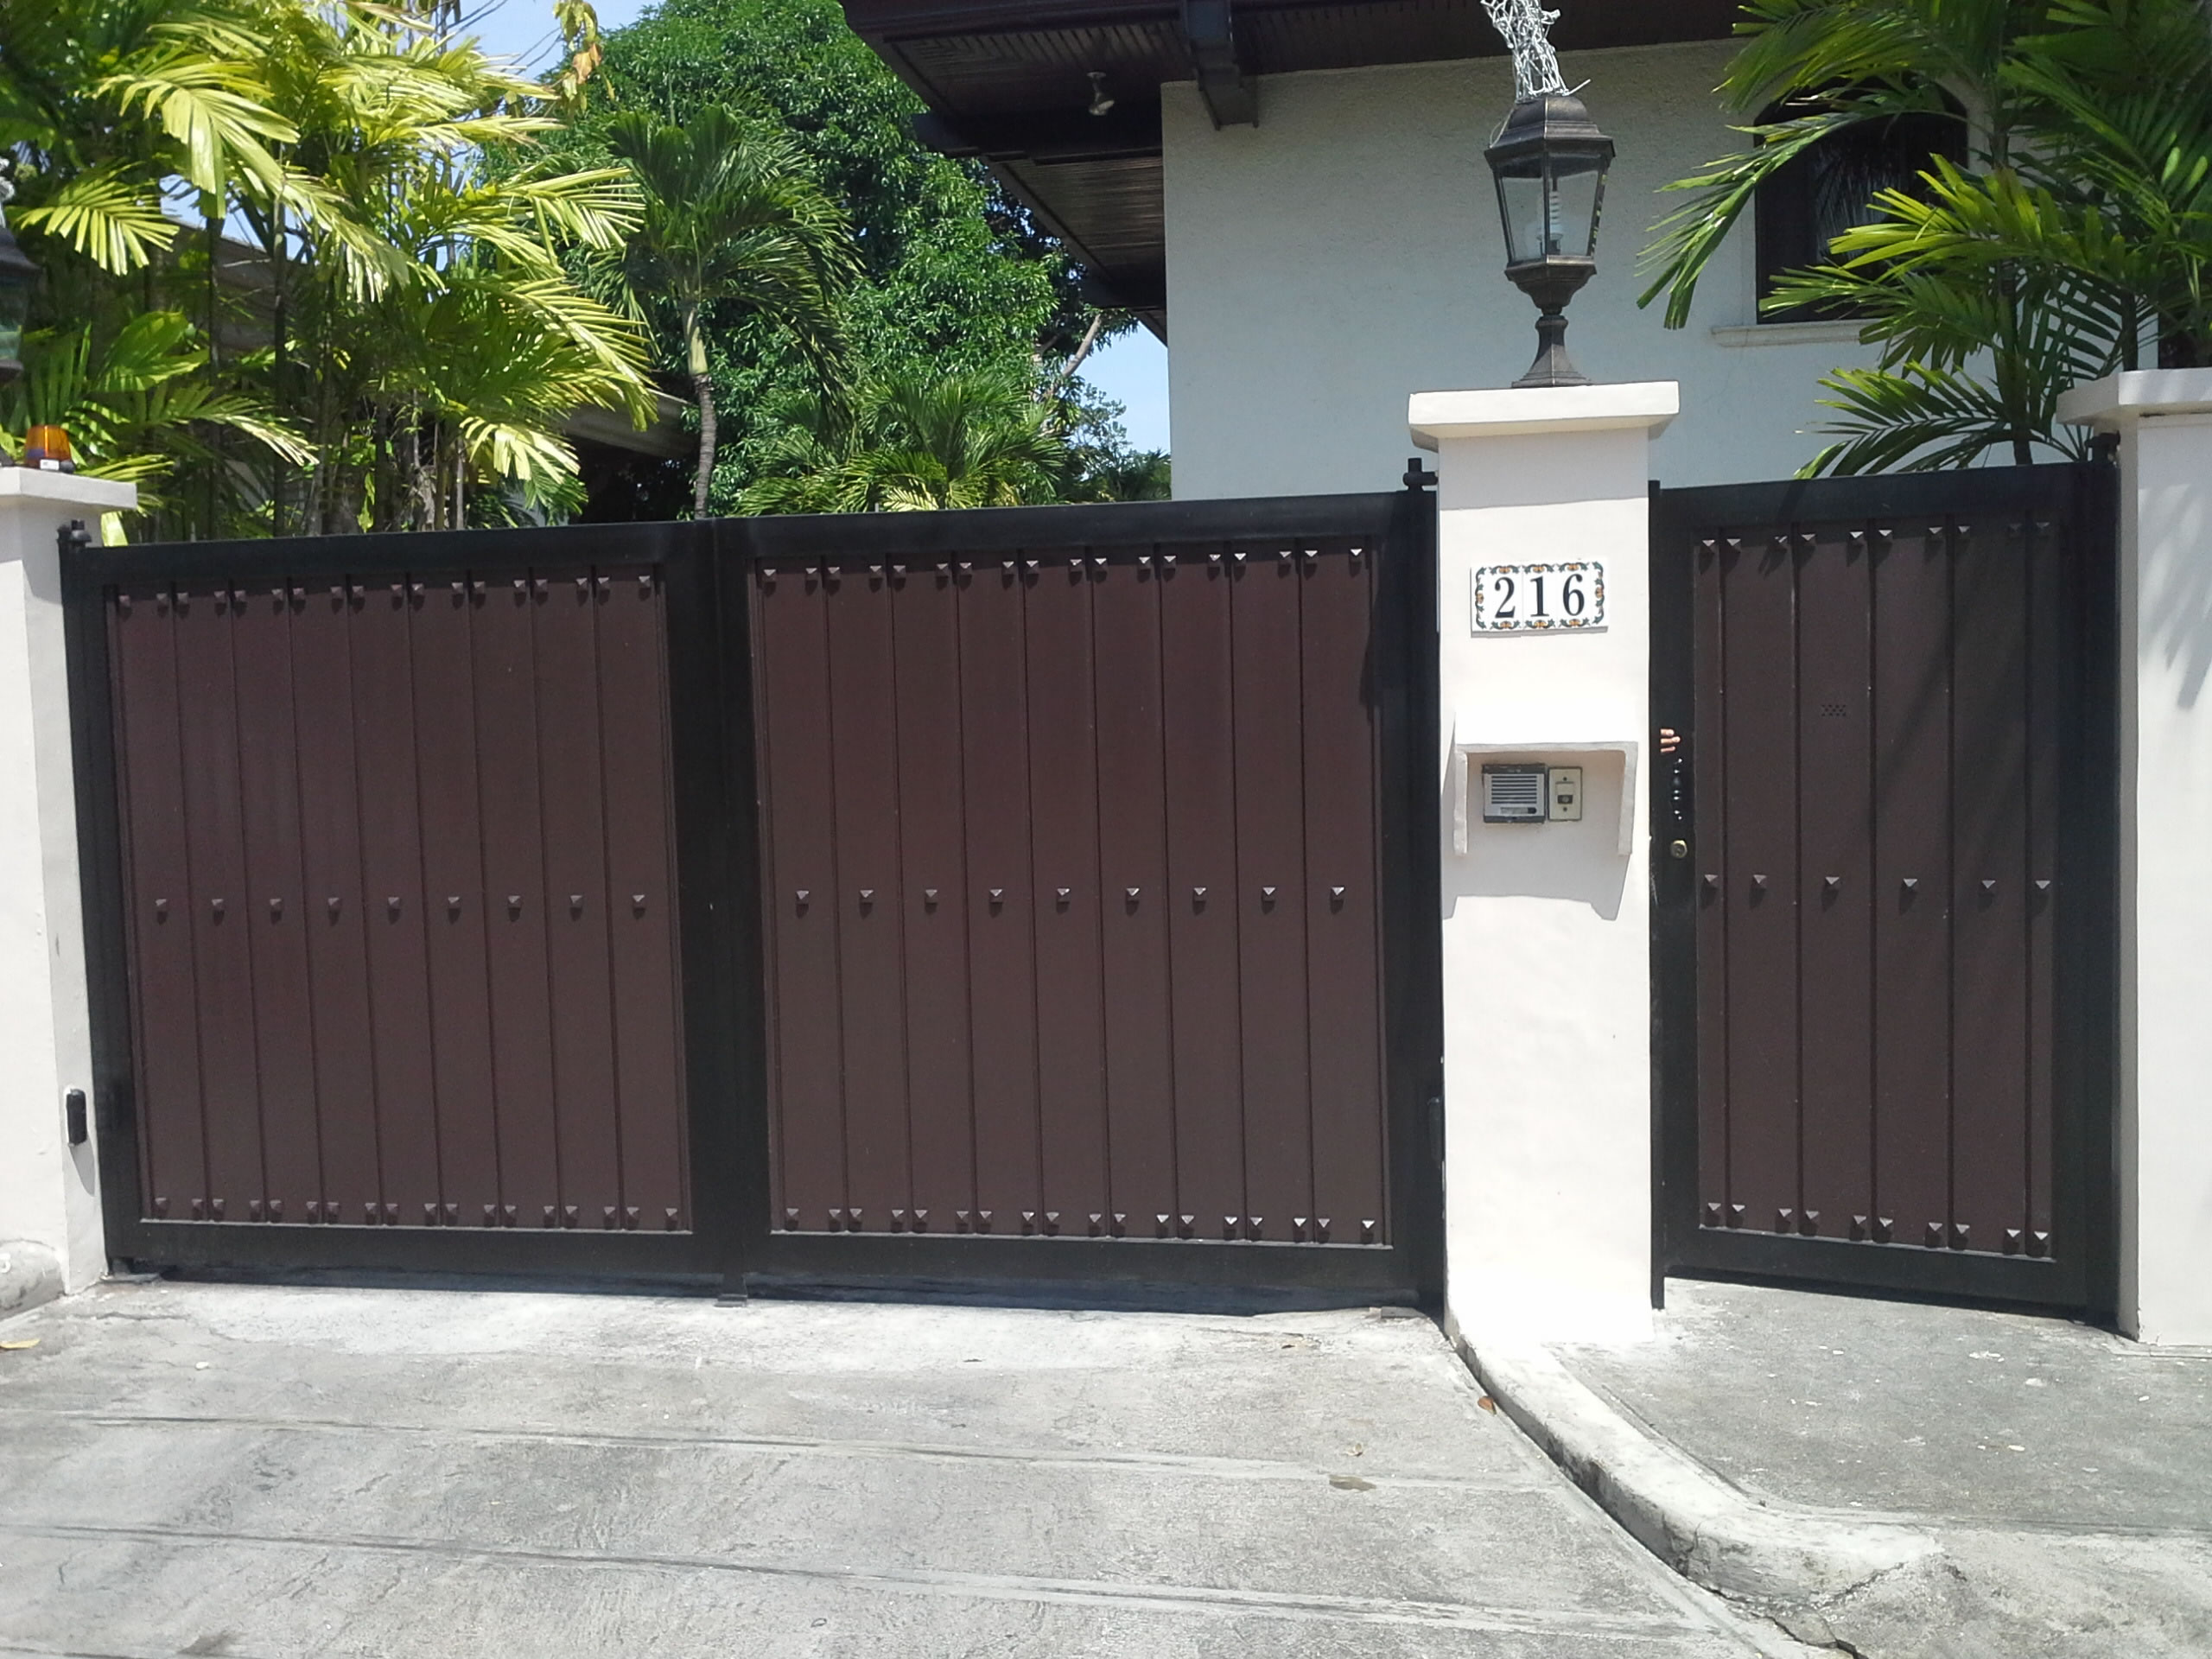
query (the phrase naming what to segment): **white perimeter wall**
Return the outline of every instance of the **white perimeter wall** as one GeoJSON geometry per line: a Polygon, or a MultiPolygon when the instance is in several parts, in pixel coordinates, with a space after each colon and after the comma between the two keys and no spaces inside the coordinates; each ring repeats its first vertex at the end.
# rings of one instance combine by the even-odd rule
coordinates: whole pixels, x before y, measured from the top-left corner
{"type": "MultiPolygon", "coordinates": [[[[1413,391],[1508,385],[1533,357],[1535,307],[1505,281],[1494,193],[1482,151],[1512,100],[1510,65],[1496,60],[1264,78],[1258,126],[1214,130],[1192,84],[1162,89],[1174,491],[1179,499],[1385,489],[1395,486],[1407,458],[1406,398],[1413,391]]],[[[1683,198],[1661,198],[1657,188],[1738,147],[1712,92],[1732,48],[1727,42],[1572,54],[1562,62],[1569,85],[1586,79],[1590,112],[1620,146],[1609,181],[1596,277],[1570,308],[1569,348],[1579,367],[1602,382],[1680,381],[1682,413],[1651,449],[1655,476],[1673,486],[1788,477],[1815,450],[1817,377],[1835,365],[1872,360],[1847,324],[1770,327],[1756,346],[1725,342],[1754,319],[1751,226],[1741,226],[1707,276],[1689,327],[1665,330],[1659,305],[1637,310],[1636,264],[1651,225],[1683,198]]]]}

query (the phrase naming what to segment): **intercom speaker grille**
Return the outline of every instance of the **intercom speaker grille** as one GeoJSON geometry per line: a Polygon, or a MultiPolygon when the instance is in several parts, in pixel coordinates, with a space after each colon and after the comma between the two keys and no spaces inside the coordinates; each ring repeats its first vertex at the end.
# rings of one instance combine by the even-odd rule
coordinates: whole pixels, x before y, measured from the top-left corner
{"type": "Polygon", "coordinates": [[[1546,796],[1547,768],[1540,765],[1486,765],[1483,769],[1483,818],[1491,823],[1535,823],[1543,821],[1547,812],[1546,796]]]}

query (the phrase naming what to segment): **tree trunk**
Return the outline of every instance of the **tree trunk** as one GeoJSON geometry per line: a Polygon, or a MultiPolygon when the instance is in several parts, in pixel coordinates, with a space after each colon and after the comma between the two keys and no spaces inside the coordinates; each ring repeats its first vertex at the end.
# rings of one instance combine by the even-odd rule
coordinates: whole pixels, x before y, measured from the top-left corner
{"type": "Polygon", "coordinates": [[[710,374],[702,372],[694,374],[693,382],[699,408],[700,429],[699,456],[695,483],[694,517],[701,519],[707,516],[717,442],[717,424],[710,374]]]}

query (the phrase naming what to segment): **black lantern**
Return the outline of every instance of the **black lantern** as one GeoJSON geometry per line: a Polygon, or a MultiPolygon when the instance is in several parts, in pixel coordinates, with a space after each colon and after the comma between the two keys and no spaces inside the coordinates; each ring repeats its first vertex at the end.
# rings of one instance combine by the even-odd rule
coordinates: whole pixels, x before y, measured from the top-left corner
{"type": "Polygon", "coordinates": [[[1529,97],[1516,104],[1485,155],[1495,178],[1508,257],[1506,275],[1540,307],[1538,355],[1516,387],[1588,385],[1587,378],[1573,367],[1564,351],[1565,306],[1594,271],[1593,254],[1605,175],[1614,156],[1615,143],[1593,124],[1581,102],[1573,95],[1556,93],[1529,97]]]}
{"type": "Polygon", "coordinates": [[[31,289],[40,276],[39,270],[21,250],[6,225],[3,205],[14,192],[0,169],[0,385],[6,385],[22,375],[21,345],[31,289]]]}

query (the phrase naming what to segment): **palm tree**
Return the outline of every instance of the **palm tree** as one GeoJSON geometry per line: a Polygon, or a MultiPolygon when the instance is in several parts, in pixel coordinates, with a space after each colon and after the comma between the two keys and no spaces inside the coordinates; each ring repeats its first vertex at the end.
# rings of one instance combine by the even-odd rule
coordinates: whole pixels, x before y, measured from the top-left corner
{"type": "Polygon", "coordinates": [[[708,328],[730,306],[757,314],[784,331],[827,380],[835,382],[842,351],[836,297],[859,269],[845,214],[815,181],[797,148],[779,133],[747,123],[728,111],[709,105],[678,125],[643,111],[625,112],[607,124],[607,146],[632,172],[645,200],[643,221],[616,264],[620,289],[628,308],[640,317],[672,310],[699,411],[700,442],[694,494],[695,515],[707,513],[717,444],[717,427],[708,328]]]}
{"type": "Polygon", "coordinates": [[[1019,505],[1058,500],[1073,455],[1066,438],[1056,427],[1057,407],[1007,377],[960,373],[935,378],[911,373],[891,378],[862,394],[857,410],[848,410],[832,397],[785,410],[787,434],[771,447],[754,480],[740,496],[741,511],[751,513],[919,511],[1019,505]]]}
{"type": "Polygon", "coordinates": [[[1827,263],[1785,276],[1762,304],[1772,313],[1815,304],[1860,319],[1862,340],[1882,349],[1878,366],[1827,376],[1835,442],[1808,464],[1806,473],[1965,466],[1993,450],[2024,463],[2043,450],[2080,455],[2088,439],[2056,423],[2056,399],[2069,385],[2137,365],[2147,346],[2169,367],[2212,361],[2212,26],[2197,0],[1751,0],[1722,95],[1740,113],[1782,105],[1784,118],[1743,127],[1752,146],[1668,188],[1693,193],[1646,251],[1655,274],[1643,302],[1666,295],[1668,326],[1682,327],[1704,268],[1763,186],[1808,148],[1840,131],[1907,114],[1957,121],[1966,131],[1968,167],[1934,156],[1914,188],[1878,193],[1858,224],[1831,242],[1827,263]]]}

